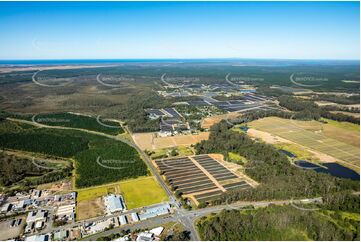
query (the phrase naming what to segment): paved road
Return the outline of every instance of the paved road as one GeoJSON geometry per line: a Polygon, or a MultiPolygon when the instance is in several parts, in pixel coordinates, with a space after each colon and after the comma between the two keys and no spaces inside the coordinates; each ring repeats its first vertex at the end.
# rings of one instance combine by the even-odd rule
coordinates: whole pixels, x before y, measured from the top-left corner
{"type": "MultiPolygon", "coordinates": [[[[136,149],[148,166],[159,183],[163,188],[166,192],[168,196],[170,201],[172,204],[176,201],[175,197],[172,192],[165,183],[159,173],[158,173],[150,160],[143,150],[140,149],[135,143],[124,138],[119,136],[114,136],[99,132],[79,128],[75,128],[59,126],[52,126],[46,125],[32,121],[23,120],[19,119],[11,118],[7,118],[8,120],[25,123],[39,127],[46,128],[60,129],[67,130],[76,130],[86,132],[92,134],[103,136],[111,139],[123,142],[136,149]]],[[[126,127],[124,127],[129,134],[131,135],[130,130],[126,127]]]]}
{"type": "MultiPolygon", "coordinates": [[[[69,229],[74,227],[83,225],[87,223],[90,223],[108,219],[120,216],[121,215],[127,215],[135,212],[139,212],[145,209],[151,208],[159,205],[161,204],[153,204],[153,205],[145,207],[133,209],[123,212],[119,212],[108,215],[105,215],[94,218],[87,219],[71,223],[61,226],[55,227],[51,227],[51,226],[39,232],[32,234],[41,234],[48,233],[61,230],[64,229],[69,229]]],[[[47,207],[41,207],[41,209],[47,210],[51,211],[51,208],[47,207]]]]}
{"type": "MultiPolygon", "coordinates": [[[[178,210],[173,214],[163,217],[158,217],[137,223],[119,227],[109,230],[92,235],[89,236],[83,239],[86,240],[95,240],[100,237],[107,236],[116,233],[129,229],[132,231],[138,229],[148,229],[156,227],[169,222],[176,222],[180,223],[184,225],[186,230],[190,231],[192,236],[191,239],[194,241],[200,240],[197,230],[195,227],[195,221],[199,218],[206,215],[219,212],[225,209],[243,209],[241,208],[252,206],[256,208],[260,207],[264,207],[268,206],[272,204],[278,205],[293,204],[305,204],[318,202],[322,202],[322,198],[314,198],[312,199],[286,200],[278,201],[271,201],[249,202],[241,202],[235,203],[228,205],[222,205],[204,208],[190,211],[182,210],[178,210]]],[[[302,209],[302,205],[297,205],[299,206],[294,208],[302,209]]]]}
{"type": "MultiPolygon", "coordinates": [[[[153,228],[165,223],[172,222],[180,222],[185,228],[185,229],[191,232],[191,238],[193,241],[200,240],[198,233],[195,227],[195,220],[208,214],[218,212],[224,209],[238,209],[252,205],[255,207],[264,207],[274,203],[279,205],[284,204],[305,203],[313,203],[322,201],[321,197],[312,199],[293,200],[275,201],[249,202],[240,202],[229,205],[222,205],[205,208],[192,211],[185,210],[176,206],[175,206],[175,210],[173,214],[161,217],[157,217],[137,223],[119,227],[99,233],[83,238],[86,240],[96,240],[97,238],[119,232],[125,229],[129,229],[133,230],[138,229],[144,229],[153,228]]],[[[61,129],[69,129],[83,131],[89,133],[103,136],[123,142],[133,147],[138,151],[168,195],[171,203],[176,204],[176,200],[173,194],[167,186],[145,153],[134,143],[122,137],[108,135],[103,133],[77,128],[73,128],[57,126],[50,126],[30,121],[8,118],[10,120],[31,124],[39,127],[61,129]]],[[[113,217],[119,216],[119,214],[113,214],[82,221],[55,228],[49,228],[47,232],[55,231],[60,229],[69,228],[89,222],[93,222],[102,220],[113,217]]],[[[138,211],[142,209],[133,209],[124,214],[138,211]]],[[[130,135],[131,134],[127,127],[124,127],[130,135]]],[[[302,209],[302,208],[295,206],[295,208],[302,209]]]]}

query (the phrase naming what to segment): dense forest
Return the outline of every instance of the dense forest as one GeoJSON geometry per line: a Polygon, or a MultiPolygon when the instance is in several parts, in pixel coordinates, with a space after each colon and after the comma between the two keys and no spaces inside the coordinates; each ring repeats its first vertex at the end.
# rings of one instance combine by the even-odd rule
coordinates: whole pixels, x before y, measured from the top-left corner
{"type": "Polygon", "coordinates": [[[42,114],[34,116],[34,121],[43,124],[51,126],[60,126],[67,127],[84,129],[99,132],[105,133],[111,135],[115,135],[123,133],[124,131],[118,122],[103,120],[99,118],[87,116],[83,115],[79,115],[70,113],[52,113],[48,114],[42,114]]]}
{"type": "Polygon", "coordinates": [[[346,190],[359,190],[359,182],[346,179],[341,179],[325,174],[321,174],[311,170],[304,170],[291,165],[286,155],[281,153],[271,145],[261,142],[254,141],[244,133],[235,132],[231,130],[227,122],[222,121],[218,124],[212,126],[210,135],[208,140],[198,143],[195,147],[198,154],[215,153],[220,153],[226,156],[231,152],[238,154],[246,158],[248,162],[244,165],[245,173],[252,178],[261,184],[255,189],[241,190],[233,190],[224,194],[221,198],[212,202],[214,204],[243,200],[285,199],[323,196],[346,190]]]}
{"type": "Polygon", "coordinates": [[[75,182],[77,187],[84,187],[93,186],[135,177],[147,175],[148,171],[147,167],[135,149],[124,143],[104,137],[75,130],[61,130],[46,128],[36,128],[36,126],[20,124],[13,122],[5,120],[0,121],[0,148],[7,149],[19,150],[38,153],[49,156],[71,158],[75,159],[76,178],[75,182]]]}
{"type": "Polygon", "coordinates": [[[232,210],[224,210],[216,215],[212,215],[200,219],[197,224],[200,234],[202,240],[215,241],[240,241],[249,240],[256,241],[260,240],[268,241],[315,240],[313,241],[323,240],[348,241],[355,240],[359,241],[360,237],[359,222],[358,214],[324,210],[310,211],[300,210],[290,205],[284,206],[273,206],[246,211],[232,210]]]}

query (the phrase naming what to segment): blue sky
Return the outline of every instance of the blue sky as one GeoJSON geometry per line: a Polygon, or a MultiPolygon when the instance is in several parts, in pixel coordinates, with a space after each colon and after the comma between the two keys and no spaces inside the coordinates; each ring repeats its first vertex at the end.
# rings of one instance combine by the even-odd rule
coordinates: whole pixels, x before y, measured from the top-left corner
{"type": "Polygon", "coordinates": [[[0,2],[0,59],[76,59],[149,58],[275,58],[298,59],[359,59],[360,43],[359,2],[152,2],[27,2],[0,2]]]}

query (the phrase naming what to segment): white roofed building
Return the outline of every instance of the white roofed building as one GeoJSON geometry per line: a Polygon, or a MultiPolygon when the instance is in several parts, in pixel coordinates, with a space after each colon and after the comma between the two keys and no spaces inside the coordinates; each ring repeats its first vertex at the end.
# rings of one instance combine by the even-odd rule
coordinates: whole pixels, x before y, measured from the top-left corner
{"type": "Polygon", "coordinates": [[[123,196],[117,195],[112,194],[105,197],[104,196],[104,200],[107,212],[109,213],[113,213],[122,211],[126,210],[122,197],[123,196]]]}

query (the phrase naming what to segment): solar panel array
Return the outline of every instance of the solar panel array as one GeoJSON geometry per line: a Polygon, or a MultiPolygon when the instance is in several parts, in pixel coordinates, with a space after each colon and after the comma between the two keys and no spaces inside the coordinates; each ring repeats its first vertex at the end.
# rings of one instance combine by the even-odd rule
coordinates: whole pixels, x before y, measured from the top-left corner
{"type": "Polygon", "coordinates": [[[246,189],[251,187],[248,183],[217,161],[208,155],[197,155],[199,156],[176,158],[164,159],[155,161],[158,167],[175,190],[180,192],[184,195],[191,195],[199,202],[208,202],[222,195],[223,192],[234,189],[246,189]]]}
{"type": "Polygon", "coordinates": [[[157,160],[156,163],[159,168],[165,175],[170,184],[178,191],[185,195],[199,192],[212,189],[219,189],[208,176],[200,169],[195,165],[189,157],[185,157],[183,158],[176,158],[164,160],[157,160]]]}

